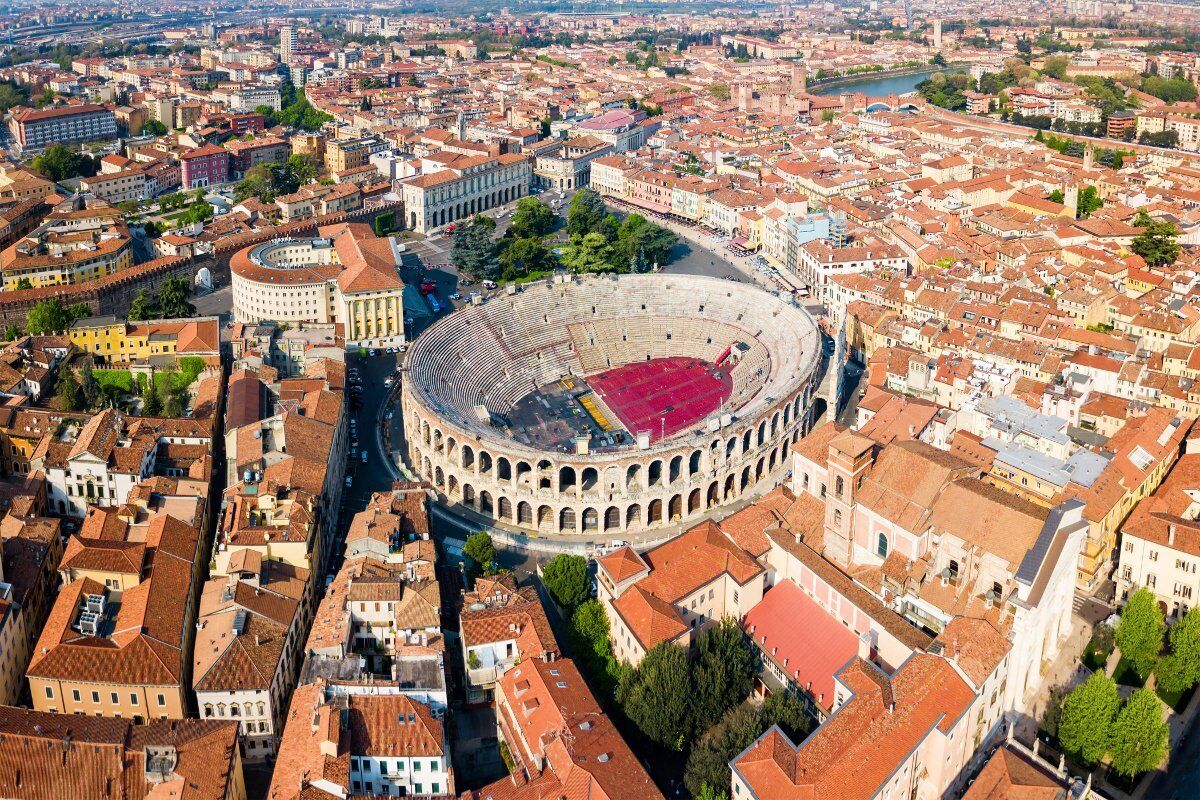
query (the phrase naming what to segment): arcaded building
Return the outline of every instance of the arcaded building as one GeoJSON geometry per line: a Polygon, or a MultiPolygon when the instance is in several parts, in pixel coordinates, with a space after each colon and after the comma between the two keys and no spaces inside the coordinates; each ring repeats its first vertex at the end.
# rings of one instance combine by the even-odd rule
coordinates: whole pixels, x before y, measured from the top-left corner
{"type": "Polygon", "coordinates": [[[814,320],[801,308],[749,285],[695,276],[632,275],[560,277],[452,314],[425,332],[409,354],[403,394],[408,463],[451,504],[498,523],[541,534],[634,534],[684,523],[757,490],[788,461],[788,451],[809,425],[821,358],[820,337],[814,320]]]}

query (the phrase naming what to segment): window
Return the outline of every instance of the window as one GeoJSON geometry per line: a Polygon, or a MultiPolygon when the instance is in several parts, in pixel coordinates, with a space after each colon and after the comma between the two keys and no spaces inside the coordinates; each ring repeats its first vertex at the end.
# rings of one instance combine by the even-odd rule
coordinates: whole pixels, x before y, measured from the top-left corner
{"type": "Polygon", "coordinates": [[[1149,550],[1149,560],[1152,562],[1156,562],[1158,559],[1158,551],[1154,550],[1149,550]]]}
{"type": "Polygon", "coordinates": [[[883,531],[878,534],[877,547],[877,555],[881,558],[886,558],[889,550],[888,545],[888,540],[886,535],[883,531]]]}
{"type": "Polygon", "coordinates": [[[1156,585],[1156,578],[1154,574],[1147,574],[1146,579],[1146,586],[1149,588],[1154,588],[1156,585]]]}
{"type": "Polygon", "coordinates": [[[45,692],[47,699],[54,699],[54,692],[52,686],[45,686],[45,692]]]}
{"type": "Polygon", "coordinates": [[[81,698],[79,690],[75,689],[77,690],[72,690],[72,697],[75,702],[79,702],[81,698]]]}
{"type": "Polygon", "coordinates": [[[132,706],[137,706],[139,703],[139,699],[137,693],[131,693],[130,698],[130,702],[132,706]]]}
{"type": "Polygon", "coordinates": [[[119,698],[117,692],[112,692],[110,696],[111,696],[111,701],[114,705],[119,704],[119,698]]]}
{"type": "Polygon", "coordinates": [[[959,576],[959,565],[957,560],[951,559],[948,568],[948,579],[951,581],[956,581],[959,576]]]}
{"type": "Polygon", "coordinates": [[[157,696],[157,701],[159,706],[166,706],[166,699],[164,694],[160,693],[157,696]]]}

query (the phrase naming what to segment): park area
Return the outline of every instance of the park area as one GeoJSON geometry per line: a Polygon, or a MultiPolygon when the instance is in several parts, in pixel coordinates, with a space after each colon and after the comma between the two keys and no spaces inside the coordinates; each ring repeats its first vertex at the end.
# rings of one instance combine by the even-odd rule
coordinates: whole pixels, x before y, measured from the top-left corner
{"type": "Polygon", "coordinates": [[[101,407],[106,405],[131,409],[140,405],[140,412],[147,416],[183,416],[188,402],[188,389],[204,371],[205,365],[203,358],[192,356],[178,358],[178,369],[157,369],[153,374],[153,381],[149,381],[145,373],[133,374],[129,369],[80,369],[76,382],[79,386],[80,399],[89,410],[97,410],[95,404],[87,402],[88,393],[85,388],[89,380],[94,381],[101,407]]]}
{"type": "Polygon", "coordinates": [[[1159,768],[1167,755],[1171,740],[1180,736],[1186,725],[1186,716],[1200,680],[1200,612],[1193,608],[1168,627],[1161,605],[1148,589],[1133,592],[1114,625],[1107,621],[1097,625],[1081,656],[1074,685],[1054,689],[1040,724],[1045,738],[1083,773],[1094,771],[1113,789],[1132,795],[1143,777],[1159,768]]]}

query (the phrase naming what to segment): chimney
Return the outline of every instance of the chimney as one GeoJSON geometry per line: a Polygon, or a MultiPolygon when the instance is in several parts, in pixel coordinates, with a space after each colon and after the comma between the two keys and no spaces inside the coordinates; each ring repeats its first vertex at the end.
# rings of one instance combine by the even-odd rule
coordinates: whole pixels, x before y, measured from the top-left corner
{"type": "Polygon", "coordinates": [[[1169,530],[1168,541],[1169,545],[1174,546],[1175,542],[1176,527],[1173,523],[1169,525],[1169,530]]]}

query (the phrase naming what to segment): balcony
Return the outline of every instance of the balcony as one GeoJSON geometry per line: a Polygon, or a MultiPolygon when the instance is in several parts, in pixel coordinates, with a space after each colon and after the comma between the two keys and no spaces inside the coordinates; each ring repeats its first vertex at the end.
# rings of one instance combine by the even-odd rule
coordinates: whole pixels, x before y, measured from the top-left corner
{"type": "Polygon", "coordinates": [[[482,686],[494,684],[502,671],[499,667],[501,665],[493,665],[467,669],[467,675],[469,683],[474,686],[482,686]]]}

